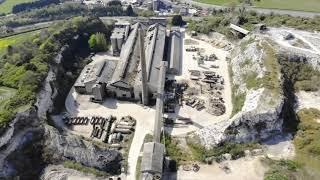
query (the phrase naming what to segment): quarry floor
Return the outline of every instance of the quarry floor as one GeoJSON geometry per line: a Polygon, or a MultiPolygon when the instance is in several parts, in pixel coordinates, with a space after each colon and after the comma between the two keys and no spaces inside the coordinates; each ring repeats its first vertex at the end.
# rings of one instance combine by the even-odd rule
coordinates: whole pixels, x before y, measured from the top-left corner
{"type": "Polygon", "coordinates": [[[182,57],[182,71],[178,76],[172,77],[178,81],[185,81],[190,82],[190,75],[189,70],[209,71],[213,71],[222,76],[225,82],[221,97],[225,100],[226,112],[220,116],[215,116],[209,113],[204,109],[199,111],[189,106],[184,105],[176,109],[176,113],[172,113],[168,114],[167,113],[168,117],[175,119],[179,117],[189,118],[193,121],[193,125],[182,126],[175,128],[166,128],[166,131],[170,134],[174,136],[180,136],[196,130],[203,127],[211,125],[211,124],[226,120],[230,117],[232,111],[231,92],[231,88],[228,69],[228,62],[226,61],[226,57],[229,52],[224,50],[221,48],[216,48],[211,44],[207,42],[193,38],[188,34],[184,33],[184,29],[181,28],[184,36],[183,44],[182,57]],[[187,52],[186,49],[191,47],[195,47],[200,49],[202,55],[210,55],[214,53],[217,57],[219,59],[213,62],[209,61],[204,61],[204,64],[199,66],[196,60],[192,57],[197,55],[197,52],[187,52]],[[215,65],[219,68],[211,68],[210,65],[215,65]],[[192,43],[186,43],[185,40],[192,41],[192,43]]]}
{"type": "Polygon", "coordinates": [[[320,33],[303,31],[290,28],[269,28],[265,35],[270,37],[272,39],[282,47],[289,51],[294,52],[300,52],[306,54],[311,54],[320,55],[320,33]],[[288,34],[292,34],[293,38],[285,39],[285,38],[288,34]]]}

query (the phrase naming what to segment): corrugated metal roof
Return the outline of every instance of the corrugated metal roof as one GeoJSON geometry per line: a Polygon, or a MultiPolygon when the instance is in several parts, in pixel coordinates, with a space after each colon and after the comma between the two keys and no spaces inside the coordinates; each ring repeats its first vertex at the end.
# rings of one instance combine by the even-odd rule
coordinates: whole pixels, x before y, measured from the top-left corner
{"type": "Polygon", "coordinates": [[[108,83],[112,78],[114,72],[117,66],[117,61],[111,60],[107,60],[105,63],[104,67],[98,79],[97,83],[101,82],[102,83],[108,83]]]}
{"type": "Polygon", "coordinates": [[[145,172],[162,173],[163,167],[163,161],[165,149],[165,147],[163,144],[154,142],[148,142],[150,143],[145,143],[144,146],[143,155],[141,165],[141,172],[145,172]]]}
{"type": "Polygon", "coordinates": [[[120,61],[118,66],[115,72],[113,77],[113,81],[118,81],[125,77],[126,68],[129,60],[131,56],[130,56],[132,52],[134,49],[134,47],[137,35],[138,25],[139,25],[138,23],[132,26],[133,28],[127,39],[127,40],[123,46],[122,45],[120,56],[120,61]]]}
{"type": "Polygon", "coordinates": [[[151,85],[155,91],[158,84],[158,80],[160,64],[163,60],[166,32],[166,27],[161,24],[155,24],[152,26],[150,26],[145,45],[146,43],[146,68],[148,77],[147,77],[149,85],[151,85]]]}
{"type": "Polygon", "coordinates": [[[246,35],[250,32],[249,31],[242,28],[236,25],[232,24],[230,24],[230,28],[234,29],[235,30],[244,34],[245,35],[246,35]]]}
{"type": "Polygon", "coordinates": [[[170,61],[169,68],[172,69],[177,70],[179,73],[180,69],[181,49],[181,33],[178,31],[173,31],[171,34],[170,52],[170,61]]]}

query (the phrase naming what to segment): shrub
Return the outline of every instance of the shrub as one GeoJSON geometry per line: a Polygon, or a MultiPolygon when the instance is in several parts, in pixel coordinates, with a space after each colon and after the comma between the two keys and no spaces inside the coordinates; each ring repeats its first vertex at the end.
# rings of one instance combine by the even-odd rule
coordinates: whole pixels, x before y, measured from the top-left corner
{"type": "Polygon", "coordinates": [[[171,136],[166,134],[162,140],[162,143],[165,144],[166,151],[167,155],[171,157],[171,158],[177,162],[177,166],[181,165],[182,162],[191,160],[191,159],[187,152],[182,149],[178,144],[179,144],[177,140],[171,138],[171,136]]]}
{"type": "Polygon", "coordinates": [[[203,146],[199,144],[194,142],[195,141],[191,139],[187,139],[187,143],[192,153],[193,159],[204,162],[206,158],[211,157],[220,158],[221,156],[222,155],[227,153],[231,154],[232,159],[237,159],[245,156],[245,150],[250,150],[255,149],[260,147],[260,145],[256,143],[245,143],[241,144],[233,143],[225,143],[218,145],[220,146],[212,147],[211,149],[207,149],[203,146]]]}
{"type": "Polygon", "coordinates": [[[185,22],[183,20],[181,15],[174,15],[171,21],[171,24],[174,26],[181,26],[185,24],[185,22]]]}
{"type": "Polygon", "coordinates": [[[320,131],[320,124],[315,121],[315,120],[320,118],[320,111],[316,109],[303,109],[298,112],[298,117],[300,121],[299,125],[298,126],[298,131],[296,137],[294,138],[294,142],[298,150],[305,153],[310,156],[315,156],[319,158],[320,158],[320,139],[319,141],[320,134],[319,129],[320,131]]]}
{"type": "Polygon", "coordinates": [[[281,65],[281,70],[285,77],[289,78],[290,80],[294,85],[294,89],[297,91],[303,90],[304,91],[318,91],[320,88],[320,73],[319,71],[314,69],[311,65],[304,62],[296,62],[288,60],[288,57],[285,57],[282,56],[278,57],[278,60],[281,65]]]}
{"type": "Polygon", "coordinates": [[[0,128],[6,126],[6,124],[12,120],[14,116],[14,112],[11,110],[3,110],[1,111],[0,112],[0,128]]]}
{"type": "Polygon", "coordinates": [[[99,177],[105,177],[109,175],[109,174],[103,171],[98,170],[94,168],[84,166],[81,164],[74,161],[65,161],[63,164],[64,167],[77,170],[78,171],[85,173],[89,173],[99,177]]]}
{"type": "Polygon", "coordinates": [[[301,165],[294,161],[290,160],[283,160],[285,159],[277,160],[273,160],[269,158],[266,158],[262,159],[262,163],[263,163],[270,167],[268,171],[266,172],[264,176],[264,180],[284,180],[295,179],[299,176],[301,176],[297,174],[300,174],[301,165]]]}
{"type": "Polygon", "coordinates": [[[285,175],[284,175],[280,172],[276,170],[271,172],[266,173],[264,180],[288,180],[288,177],[285,175]]]}
{"type": "Polygon", "coordinates": [[[96,33],[96,34],[91,35],[89,40],[88,42],[91,49],[92,50],[95,52],[99,52],[106,51],[108,48],[107,42],[104,34],[100,33],[96,33]]]}

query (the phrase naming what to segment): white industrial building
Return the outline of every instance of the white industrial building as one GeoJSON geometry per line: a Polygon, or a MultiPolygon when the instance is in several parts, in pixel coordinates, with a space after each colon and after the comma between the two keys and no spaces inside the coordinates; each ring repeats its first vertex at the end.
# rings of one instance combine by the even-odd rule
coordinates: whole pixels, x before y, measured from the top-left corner
{"type": "Polygon", "coordinates": [[[141,96],[147,96],[143,99],[155,99],[157,95],[158,81],[160,66],[162,61],[167,61],[164,56],[166,49],[170,42],[172,55],[170,69],[177,69],[173,72],[179,71],[179,60],[181,55],[172,53],[176,52],[181,53],[177,50],[181,46],[179,38],[181,38],[178,32],[172,30],[172,35],[168,39],[166,34],[167,29],[164,23],[156,23],[149,26],[138,22],[132,25],[125,23],[121,24],[117,23],[111,37],[112,52],[115,56],[119,56],[119,60],[106,60],[102,62],[90,64],[85,67],[76,82],[74,86],[78,93],[87,94],[91,94],[93,101],[102,102],[105,96],[121,99],[138,101],[142,101],[143,97],[141,96]],[[142,63],[141,61],[141,56],[144,56],[142,63]],[[142,50],[140,44],[144,44],[142,50]],[[143,68],[145,72],[143,74],[143,68]],[[140,39],[140,33],[141,37],[141,42],[140,39]],[[143,93],[143,88],[145,93],[143,93]]]}

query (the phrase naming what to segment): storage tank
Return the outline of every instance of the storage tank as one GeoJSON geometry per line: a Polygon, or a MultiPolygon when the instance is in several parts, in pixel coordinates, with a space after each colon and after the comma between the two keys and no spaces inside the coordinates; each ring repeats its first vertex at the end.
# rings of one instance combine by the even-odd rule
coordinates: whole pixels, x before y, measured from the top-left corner
{"type": "Polygon", "coordinates": [[[118,52],[117,41],[117,40],[115,36],[111,36],[111,41],[112,49],[113,53],[118,52]]]}
{"type": "Polygon", "coordinates": [[[117,38],[117,47],[120,52],[123,42],[123,36],[119,34],[117,38]]]}

